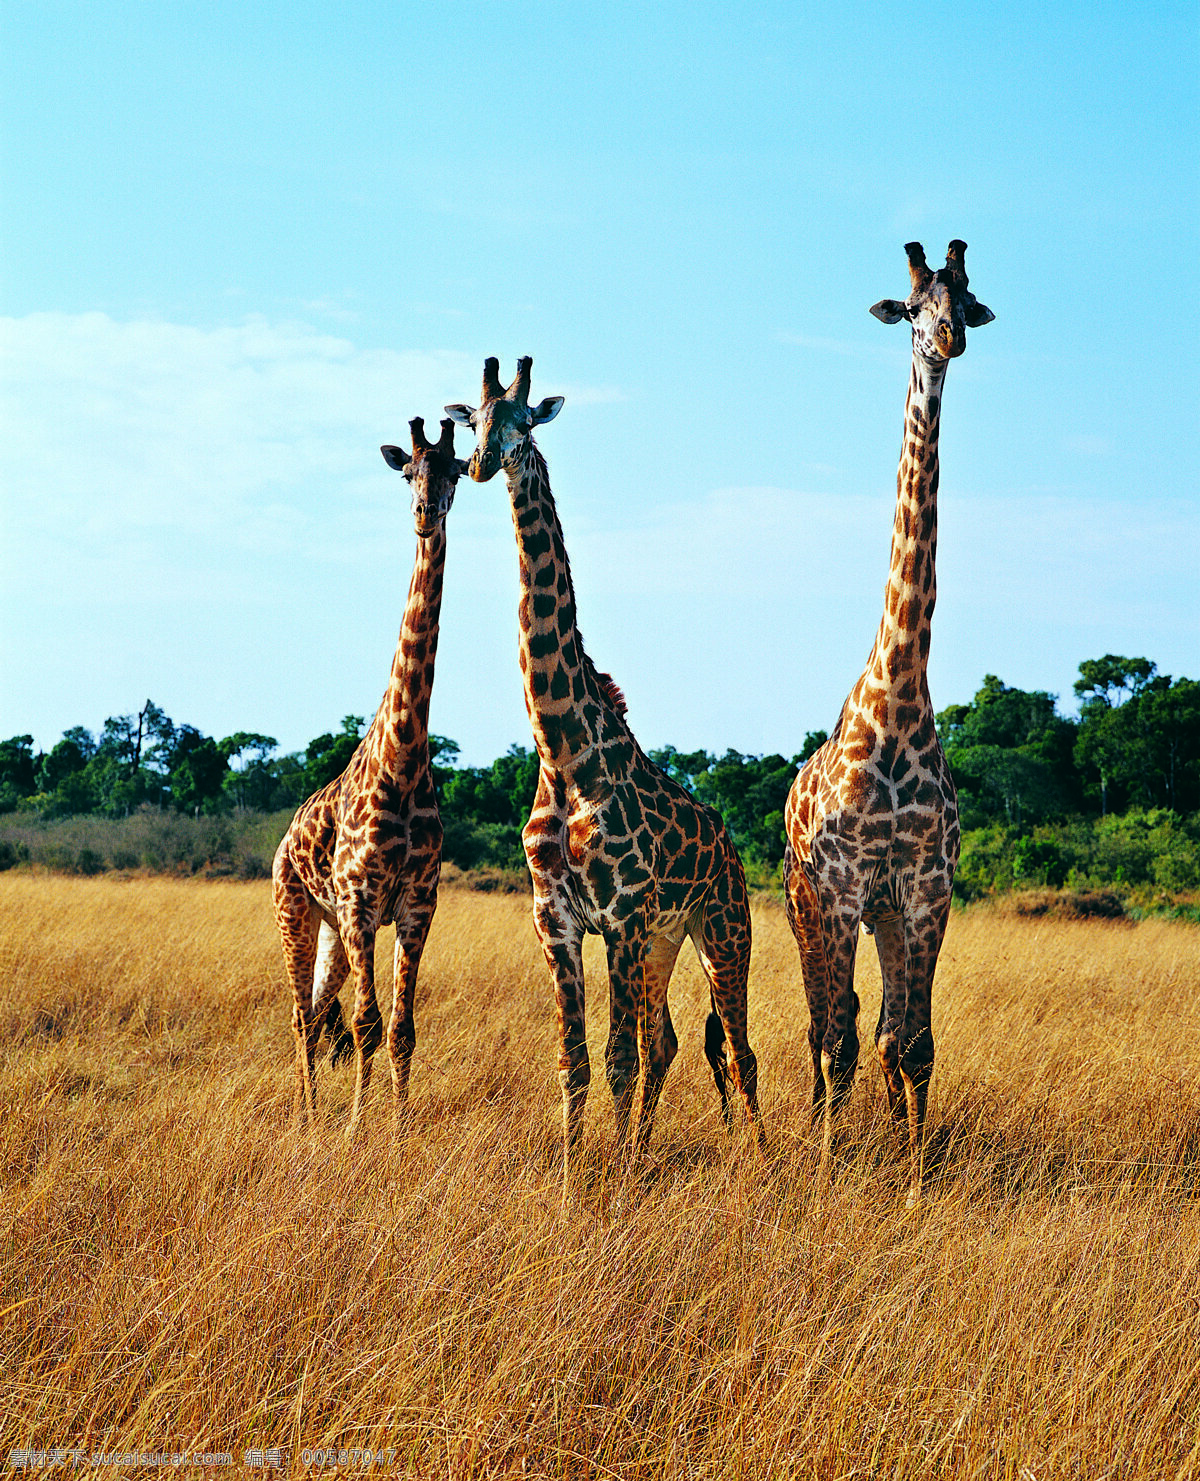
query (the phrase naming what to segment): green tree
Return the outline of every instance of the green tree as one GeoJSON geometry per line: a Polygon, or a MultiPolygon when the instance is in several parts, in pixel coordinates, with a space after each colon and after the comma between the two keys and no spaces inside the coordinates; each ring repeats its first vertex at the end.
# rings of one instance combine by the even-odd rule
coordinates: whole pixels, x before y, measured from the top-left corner
{"type": "Polygon", "coordinates": [[[33,752],[33,736],[26,734],[0,741],[0,811],[11,811],[37,791],[37,765],[33,752]]]}
{"type": "Polygon", "coordinates": [[[801,764],[808,761],[826,742],[829,738],[828,732],[822,729],[806,732],[799,756],[799,760],[801,764]]]}
{"type": "Polygon", "coordinates": [[[83,771],[96,754],[97,744],[91,733],[80,725],[65,731],[60,741],[50,751],[41,757],[38,773],[38,789],[45,793],[53,793],[66,777],[83,771]]]}
{"type": "Polygon", "coordinates": [[[1080,665],[1081,677],[1074,687],[1082,700],[1079,732],[1074,759],[1093,791],[1098,791],[1102,815],[1134,805],[1146,808],[1165,806],[1184,811],[1200,806],[1200,685],[1189,679],[1172,680],[1170,676],[1157,674],[1155,665],[1145,658],[1129,659],[1111,655],[1080,665]]]}
{"type": "Polygon", "coordinates": [[[1081,798],[1073,760],[1076,726],[1057,714],[1055,697],[1046,691],[1026,691],[1004,684],[996,675],[988,674],[970,704],[949,706],[936,716],[936,724],[959,794],[960,816],[967,829],[1001,817],[1019,826],[1071,812],[1081,798]]]}
{"type": "Polygon", "coordinates": [[[519,745],[512,745],[507,752],[488,767],[465,768],[451,771],[443,788],[442,808],[448,816],[474,822],[523,827],[533,804],[540,766],[536,751],[532,752],[519,745]]]}
{"type": "MultiPolygon", "coordinates": [[[[522,872],[526,866],[520,834],[534,802],[540,765],[537,754],[515,744],[489,766],[454,769],[435,765],[435,776],[440,792],[439,802],[444,832],[443,857],[462,868],[489,866],[522,872]]],[[[439,756],[450,756],[444,738],[439,738],[439,756]]],[[[459,749],[450,741],[454,757],[459,749]]]]}
{"type": "Polygon", "coordinates": [[[222,793],[223,784],[229,770],[228,761],[216,742],[189,726],[180,726],[173,754],[169,780],[171,799],[177,809],[194,813],[213,811],[222,793]]]}
{"type": "Polygon", "coordinates": [[[1176,812],[1191,812],[1200,809],[1200,682],[1183,677],[1173,682],[1166,676],[1161,683],[1155,682],[1139,699],[1139,707],[1143,712],[1148,772],[1155,777],[1160,801],[1176,812]]]}
{"type": "Polygon", "coordinates": [[[306,749],[304,775],[307,796],[317,792],[342,774],[362,739],[365,720],[362,716],[348,715],[343,718],[341,730],[335,734],[326,732],[310,741],[306,749]]]}
{"type": "Polygon", "coordinates": [[[276,738],[257,733],[240,731],[221,740],[217,746],[229,765],[222,781],[222,787],[227,801],[236,808],[266,811],[272,809],[278,790],[278,774],[270,759],[279,746],[276,738]]]}
{"type": "Polygon", "coordinates": [[[697,778],[709,770],[717,758],[703,750],[686,753],[680,752],[671,744],[658,749],[650,750],[647,754],[649,759],[662,769],[666,775],[690,792],[695,792],[697,778]]]}
{"type": "Polygon", "coordinates": [[[799,766],[799,756],[788,759],[776,753],[766,756],[744,755],[730,749],[707,770],[696,777],[695,796],[720,812],[739,850],[748,860],[774,866],[782,860],[784,850],[783,811],[787,796],[799,766]]]}

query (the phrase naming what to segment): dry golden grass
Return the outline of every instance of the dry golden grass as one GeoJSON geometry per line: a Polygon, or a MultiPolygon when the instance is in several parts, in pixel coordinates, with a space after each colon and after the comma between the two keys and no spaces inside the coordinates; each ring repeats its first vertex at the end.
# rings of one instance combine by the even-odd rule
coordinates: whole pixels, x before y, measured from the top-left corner
{"type": "MultiPolygon", "coordinates": [[[[548,986],[524,899],[445,890],[422,972],[410,1137],[392,1142],[382,1059],[360,1142],[342,1144],[352,1074],[321,1065],[322,1125],[312,1136],[293,1131],[290,1010],[266,885],[50,878],[0,875],[2,1242],[0,1246],[0,1463],[13,1449],[200,1453],[282,1447],[299,1475],[308,1450],[393,1451],[386,1472],[419,1476],[1188,1477],[1200,1474],[1200,935],[1184,925],[1028,922],[979,911],[954,918],[939,971],[927,1197],[919,1212],[904,1211],[904,1157],[878,1111],[879,1070],[868,1052],[840,1127],[835,1184],[822,1207],[813,1195],[805,1012],[795,953],[780,910],[758,905],[750,1020],[772,1150],[764,1167],[745,1136],[726,1142],[700,1046],[706,994],[695,962],[682,957],[671,997],[682,1046],[662,1099],[649,1172],[634,1186],[604,1177],[612,1108],[600,1068],[607,1007],[599,943],[589,943],[594,1086],[588,1113],[586,1192],[568,1218],[558,1211],[559,1098],[548,986]]],[[[865,941],[858,974],[867,1044],[879,1000],[874,955],[865,941]]],[[[390,939],[380,945],[380,976],[390,979],[390,939]]]]}

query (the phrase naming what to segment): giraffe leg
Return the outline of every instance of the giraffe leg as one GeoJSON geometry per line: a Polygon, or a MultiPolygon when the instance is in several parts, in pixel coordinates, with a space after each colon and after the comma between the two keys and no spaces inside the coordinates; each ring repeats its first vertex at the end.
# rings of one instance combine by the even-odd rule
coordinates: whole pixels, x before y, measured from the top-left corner
{"type": "Polygon", "coordinates": [[[717,1085],[727,1126],[730,1120],[726,1084],[727,1074],[743,1100],[750,1125],[754,1128],[760,1149],[766,1146],[757,1093],[757,1059],[748,1042],[747,1009],[751,938],[748,898],[741,864],[730,848],[724,871],[718,878],[690,932],[702,967],[709,981],[712,1008],[706,1024],[705,1051],[717,1085]],[[724,1050],[727,1043],[729,1052],[728,1064],[724,1050]]]}
{"type": "Polygon", "coordinates": [[[874,937],[881,970],[882,990],[879,1020],[876,1031],[876,1047],[883,1074],[890,1113],[896,1121],[905,1121],[907,1117],[906,1094],[899,1066],[899,1052],[907,995],[907,971],[904,922],[899,916],[874,920],[874,937]]]}
{"type": "Polygon", "coordinates": [[[370,1083],[373,1055],[383,1037],[382,1020],[375,993],[374,978],[375,925],[362,920],[365,912],[355,903],[347,909],[339,910],[339,929],[355,990],[355,1006],[351,1024],[356,1050],[356,1081],[352,1112],[345,1132],[347,1140],[352,1139],[357,1129],[370,1083]]]}
{"type": "Polygon", "coordinates": [[[320,917],[282,846],[273,867],[273,897],[276,920],[280,933],[293,1000],[292,1021],[296,1052],[296,1094],[295,1115],[300,1125],[311,1124],[315,1116],[315,1048],[321,1025],[311,1023],[311,1005],[320,917]]]}
{"type": "Polygon", "coordinates": [[[813,1063],[813,1121],[822,1124],[820,1179],[827,1182],[831,1165],[834,1114],[851,1090],[858,1059],[857,1015],[858,1001],[853,985],[858,923],[858,905],[844,907],[845,913],[823,910],[812,867],[797,857],[789,845],[785,855],[786,902],[788,918],[799,949],[804,983],[810,1013],[809,1042],[813,1063]]]}
{"type": "Polygon", "coordinates": [[[907,992],[903,1022],[900,1033],[899,1068],[904,1090],[909,1149],[909,1207],[915,1206],[921,1199],[925,1121],[929,1087],[934,1063],[934,1043],[931,1025],[931,998],[934,973],[949,914],[949,894],[905,921],[905,937],[907,964],[907,992]]]}
{"type": "Polygon", "coordinates": [[[647,1152],[655,1113],[667,1071],[677,1052],[678,1042],[670,1016],[667,998],[669,982],[682,942],[664,936],[652,939],[643,962],[645,985],[645,1008],[638,1018],[638,1050],[643,1071],[634,1145],[634,1156],[641,1160],[647,1152]]]}
{"type": "Polygon", "coordinates": [[[826,1097],[826,1088],[821,1059],[826,1026],[829,1015],[831,988],[818,894],[804,863],[795,855],[789,843],[785,851],[784,870],[786,915],[800,954],[802,976],[810,1017],[808,1039],[813,1068],[812,1116],[814,1123],[821,1119],[826,1097]]]}
{"type": "MultiPolygon", "coordinates": [[[[631,1132],[633,1103],[639,1063],[651,1074],[648,1061],[652,1051],[647,1035],[645,960],[648,944],[643,921],[636,918],[606,937],[610,990],[610,1028],[605,1051],[605,1067],[615,1109],[617,1156],[624,1163],[632,1151],[631,1132]]],[[[665,1069],[663,1065],[657,1072],[659,1088],[665,1069]]]]}
{"type": "Polygon", "coordinates": [[[823,1088],[821,1170],[825,1180],[830,1176],[834,1115],[850,1094],[857,1067],[859,1048],[857,1029],[858,997],[853,985],[858,931],[857,908],[853,912],[824,921],[828,958],[831,962],[829,1014],[820,1048],[820,1059],[823,1088]]]}
{"type": "Polygon", "coordinates": [[[550,970],[554,988],[559,1039],[558,1076],[563,1098],[563,1176],[562,1201],[565,1206],[572,1196],[573,1178],[590,1080],[590,1062],[586,1038],[584,982],[582,959],[582,938],[578,928],[552,896],[535,896],[534,925],[550,970]]]}
{"type": "Polygon", "coordinates": [[[402,928],[398,922],[395,946],[393,1002],[388,1028],[388,1050],[392,1081],[394,1112],[398,1123],[407,1102],[409,1077],[416,1040],[414,1013],[415,991],[419,968],[433,913],[430,909],[419,914],[412,912],[402,928]]]}
{"type": "Polygon", "coordinates": [[[338,994],[349,972],[349,964],[336,929],[326,920],[322,919],[318,933],[310,1017],[318,1026],[318,1037],[322,1031],[331,1041],[330,1065],[335,1067],[354,1053],[353,1037],[344,1020],[338,994]]]}

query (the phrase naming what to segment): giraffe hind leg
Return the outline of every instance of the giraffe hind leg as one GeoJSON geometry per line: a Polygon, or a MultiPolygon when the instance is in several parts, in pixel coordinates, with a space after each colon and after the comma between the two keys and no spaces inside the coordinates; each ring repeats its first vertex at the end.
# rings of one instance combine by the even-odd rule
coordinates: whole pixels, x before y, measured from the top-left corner
{"type": "Polygon", "coordinates": [[[354,1038],[345,1020],[338,994],[349,972],[349,964],[336,929],[326,920],[322,920],[317,939],[317,952],[312,994],[312,1017],[321,1024],[321,1031],[331,1044],[329,1064],[336,1067],[354,1055],[354,1038]]]}
{"type": "Polygon", "coordinates": [[[810,1018],[808,1037],[813,1066],[812,1118],[814,1127],[821,1126],[820,1180],[827,1181],[831,1166],[834,1115],[851,1091],[857,1066],[859,1047],[857,1031],[858,999],[853,987],[857,919],[823,911],[817,888],[806,866],[789,845],[784,857],[785,897],[788,919],[797,943],[810,1018]]]}
{"type": "Polygon", "coordinates": [[[677,1053],[678,1041],[670,1015],[667,998],[670,979],[682,942],[664,936],[652,939],[643,961],[644,997],[638,1023],[639,1060],[643,1069],[634,1154],[643,1158],[648,1148],[655,1113],[666,1074],[677,1053]]]}
{"type": "Polygon", "coordinates": [[[316,1100],[315,1079],[315,1050],[319,1026],[312,1023],[311,999],[317,955],[319,915],[288,855],[285,841],[276,854],[273,869],[273,904],[293,1000],[292,1022],[295,1047],[296,1083],[295,1116],[299,1125],[311,1124],[315,1117],[316,1100]]]}
{"type": "Polygon", "coordinates": [[[747,1018],[748,982],[751,944],[748,901],[740,861],[731,860],[721,887],[715,889],[690,934],[709,983],[712,1004],[705,1031],[705,1050],[721,1100],[726,1122],[729,1126],[728,1081],[740,1095],[760,1147],[765,1147],[765,1135],[758,1103],[757,1059],[748,1041],[747,1018]]]}

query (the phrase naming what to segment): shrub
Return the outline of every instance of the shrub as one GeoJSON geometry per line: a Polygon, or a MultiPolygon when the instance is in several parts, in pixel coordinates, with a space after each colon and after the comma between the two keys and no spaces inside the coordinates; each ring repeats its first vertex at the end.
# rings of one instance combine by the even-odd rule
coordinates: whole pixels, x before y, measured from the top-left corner
{"type": "Polygon", "coordinates": [[[1012,872],[1015,881],[1048,885],[1053,888],[1060,888],[1066,880],[1069,868],[1068,859],[1058,844],[1050,838],[1028,836],[1019,839],[1014,847],[1012,858],[1012,872]]]}

